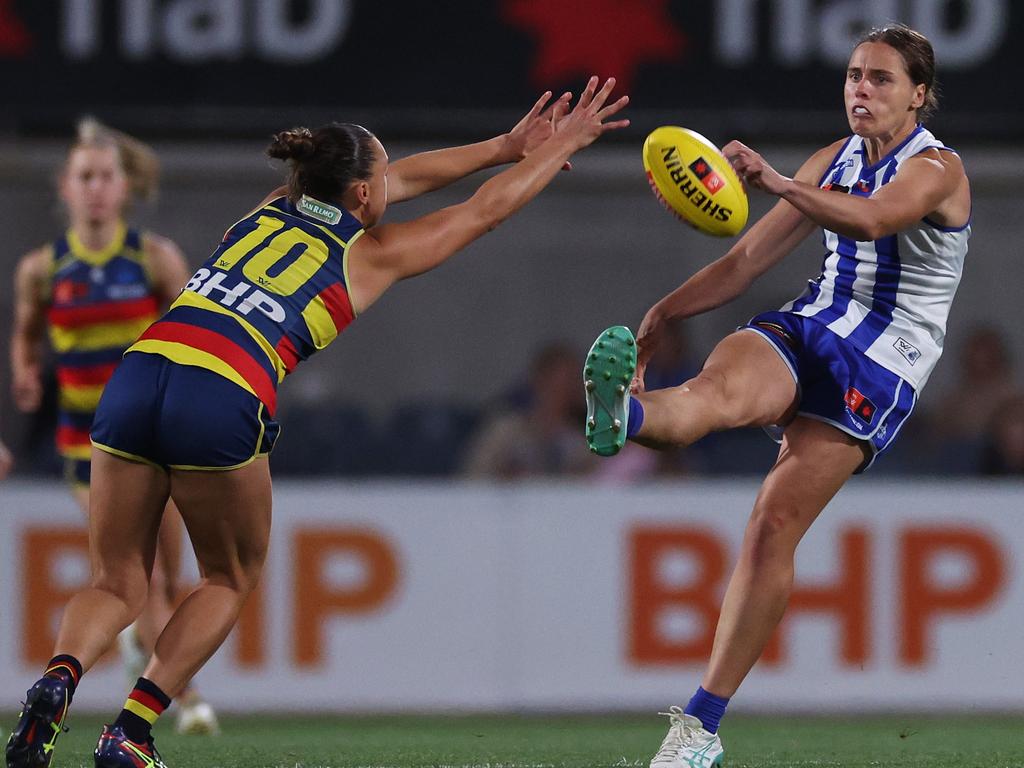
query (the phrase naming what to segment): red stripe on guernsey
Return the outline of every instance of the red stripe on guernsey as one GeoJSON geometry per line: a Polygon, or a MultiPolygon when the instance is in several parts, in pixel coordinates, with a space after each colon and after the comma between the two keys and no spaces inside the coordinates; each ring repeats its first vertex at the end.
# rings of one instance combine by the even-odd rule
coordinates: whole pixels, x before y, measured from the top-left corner
{"type": "Polygon", "coordinates": [[[90,433],[88,429],[77,429],[66,426],[61,426],[57,428],[56,441],[58,448],[65,448],[86,446],[90,445],[90,433]]]}
{"type": "Polygon", "coordinates": [[[165,708],[156,698],[142,690],[136,689],[132,690],[129,698],[148,708],[158,715],[162,714],[165,708]]]}
{"type": "Polygon", "coordinates": [[[334,283],[319,294],[332,318],[336,328],[339,333],[353,321],[353,313],[350,299],[342,283],[334,283]]]}
{"type": "Polygon", "coordinates": [[[290,373],[299,362],[299,356],[294,344],[286,332],[274,349],[281,358],[285,367],[286,373],[290,373]]]}
{"type": "Polygon", "coordinates": [[[66,366],[57,367],[57,378],[59,386],[98,386],[105,385],[112,375],[119,363],[108,363],[99,365],[74,367],[66,366]]]}
{"type": "Polygon", "coordinates": [[[140,340],[151,339],[179,343],[218,357],[236,371],[249,385],[258,398],[263,402],[272,417],[276,409],[276,390],[269,374],[245,349],[228,338],[210,330],[193,325],[164,320],[151,326],[141,335],[140,340]]]}
{"type": "Polygon", "coordinates": [[[155,296],[147,296],[139,299],[96,303],[83,306],[51,307],[48,311],[48,320],[54,325],[64,328],[74,328],[92,324],[134,320],[158,313],[159,306],[155,296]]]}

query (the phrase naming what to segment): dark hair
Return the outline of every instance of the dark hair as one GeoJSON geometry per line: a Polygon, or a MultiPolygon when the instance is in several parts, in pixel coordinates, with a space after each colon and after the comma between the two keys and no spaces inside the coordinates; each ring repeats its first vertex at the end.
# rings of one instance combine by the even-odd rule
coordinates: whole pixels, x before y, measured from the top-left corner
{"type": "Polygon", "coordinates": [[[922,34],[903,24],[889,24],[882,27],[873,28],[861,37],[856,47],[862,44],[878,42],[886,44],[900,53],[913,84],[924,84],[926,89],[923,105],[918,109],[918,118],[922,123],[937,110],[939,90],[935,75],[935,60],[933,48],[929,40],[922,34]]]}
{"type": "Polygon", "coordinates": [[[335,122],[312,130],[299,127],[277,133],[266,151],[268,156],[288,161],[290,166],[288,181],[289,198],[295,201],[304,194],[328,202],[339,202],[342,195],[352,182],[370,178],[372,165],[376,157],[373,145],[374,135],[364,127],[355,124],[335,122]]]}

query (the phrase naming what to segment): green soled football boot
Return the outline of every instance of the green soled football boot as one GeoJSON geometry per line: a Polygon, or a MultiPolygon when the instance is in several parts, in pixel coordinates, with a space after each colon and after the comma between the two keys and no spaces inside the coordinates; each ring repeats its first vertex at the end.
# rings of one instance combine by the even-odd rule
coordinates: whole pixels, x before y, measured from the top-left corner
{"type": "Polygon", "coordinates": [[[602,333],[590,348],[584,368],[587,410],[586,437],[591,451],[603,456],[613,456],[620,451],[625,442],[627,433],[629,387],[636,369],[636,342],[630,330],[623,326],[613,326],[602,333]]]}

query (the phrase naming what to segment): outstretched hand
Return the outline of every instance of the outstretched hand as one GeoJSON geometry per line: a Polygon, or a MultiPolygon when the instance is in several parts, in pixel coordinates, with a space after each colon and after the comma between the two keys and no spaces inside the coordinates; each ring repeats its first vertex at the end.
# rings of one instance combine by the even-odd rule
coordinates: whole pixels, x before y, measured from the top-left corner
{"type": "Polygon", "coordinates": [[[628,126],[630,122],[627,118],[610,122],[604,122],[623,109],[629,102],[629,96],[623,96],[610,104],[606,103],[616,83],[615,77],[610,78],[598,89],[599,80],[598,76],[592,76],[576,104],[570,112],[568,101],[561,99],[555,102],[552,109],[551,120],[556,137],[562,137],[574,144],[574,151],[586,147],[607,131],[620,129],[628,126]]]}
{"type": "MultiPolygon", "coordinates": [[[[512,128],[506,136],[510,161],[514,162],[524,159],[529,153],[542,144],[553,135],[555,128],[552,118],[556,106],[560,103],[568,106],[572,97],[571,92],[566,92],[555,101],[548,104],[552,96],[552,91],[545,91],[528,113],[512,128]]],[[[563,170],[570,170],[572,165],[566,161],[563,170]]]]}
{"type": "Polygon", "coordinates": [[[752,187],[774,195],[781,195],[787,183],[791,180],[778,173],[761,155],[739,141],[733,140],[723,148],[723,153],[734,169],[745,187],[752,187]]]}

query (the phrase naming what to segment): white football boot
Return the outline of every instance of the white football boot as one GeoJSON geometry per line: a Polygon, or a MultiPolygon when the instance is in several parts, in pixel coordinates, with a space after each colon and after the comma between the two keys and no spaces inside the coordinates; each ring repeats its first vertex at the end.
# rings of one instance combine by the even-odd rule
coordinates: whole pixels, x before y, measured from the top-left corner
{"type": "Polygon", "coordinates": [[[178,701],[178,713],[176,725],[176,733],[187,735],[218,735],[220,731],[218,720],[211,705],[203,700],[195,692],[191,692],[178,701]]]}
{"type": "Polygon", "coordinates": [[[682,708],[672,705],[667,713],[658,713],[669,716],[670,722],[669,730],[659,750],[650,763],[650,768],[711,768],[722,764],[724,751],[720,738],[704,729],[700,720],[693,716],[685,714],[682,708]]]}
{"type": "Polygon", "coordinates": [[[149,659],[139,640],[135,624],[133,623],[123,630],[117,637],[117,642],[124,671],[129,685],[133,687],[139,677],[142,677],[149,659]]]}

